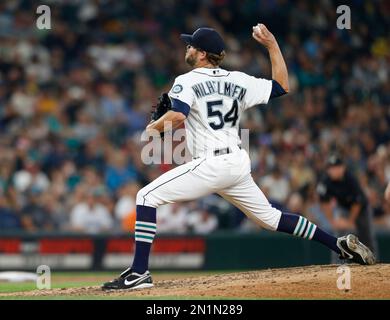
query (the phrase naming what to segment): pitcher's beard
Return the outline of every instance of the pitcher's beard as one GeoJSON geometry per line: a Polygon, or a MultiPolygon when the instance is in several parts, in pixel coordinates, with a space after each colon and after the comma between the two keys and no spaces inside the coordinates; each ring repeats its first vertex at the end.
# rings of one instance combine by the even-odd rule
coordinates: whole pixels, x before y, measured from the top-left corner
{"type": "Polygon", "coordinates": [[[189,56],[185,58],[185,62],[192,67],[194,67],[196,63],[196,58],[191,56],[189,56]]]}

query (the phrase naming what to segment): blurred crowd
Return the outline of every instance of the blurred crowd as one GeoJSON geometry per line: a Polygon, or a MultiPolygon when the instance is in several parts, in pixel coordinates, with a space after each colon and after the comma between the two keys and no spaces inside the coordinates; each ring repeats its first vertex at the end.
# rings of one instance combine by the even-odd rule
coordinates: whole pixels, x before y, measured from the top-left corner
{"type": "MultiPolygon", "coordinates": [[[[200,26],[210,26],[222,33],[228,45],[227,56],[222,66],[227,69],[243,71],[258,77],[271,78],[271,70],[267,52],[251,38],[251,27],[259,22],[265,23],[278,40],[289,69],[291,93],[264,106],[250,109],[243,117],[241,127],[250,129],[250,153],[254,178],[275,207],[306,215],[322,225],[326,223],[319,207],[316,186],[319,177],[324,171],[325,160],[332,150],[338,150],[358,177],[373,208],[377,228],[390,230],[390,206],[384,202],[383,195],[386,185],[390,180],[390,101],[389,63],[390,57],[390,5],[388,1],[351,1],[352,21],[350,30],[337,30],[337,1],[242,0],[130,1],[95,0],[46,1],[51,10],[51,30],[38,30],[35,25],[37,1],[11,0],[0,2],[0,232],[12,230],[39,231],[70,231],[91,233],[133,231],[135,218],[135,196],[140,188],[173,166],[171,165],[145,165],[140,158],[143,143],[139,137],[150,118],[150,111],[160,93],[169,90],[176,76],[189,70],[184,61],[185,47],[179,37],[179,33],[191,33],[200,26]]],[[[158,232],[186,232],[209,233],[217,229],[249,231],[258,229],[241,212],[217,196],[212,195],[198,201],[164,206],[158,209],[158,232]]]]}

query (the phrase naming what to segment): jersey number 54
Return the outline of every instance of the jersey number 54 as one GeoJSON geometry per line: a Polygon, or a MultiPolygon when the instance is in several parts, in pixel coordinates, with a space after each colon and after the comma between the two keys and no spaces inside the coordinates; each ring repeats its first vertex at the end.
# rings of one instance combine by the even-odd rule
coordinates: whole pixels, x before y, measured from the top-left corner
{"type": "Polygon", "coordinates": [[[210,127],[214,129],[215,130],[222,129],[226,123],[231,122],[233,127],[235,126],[238,119],[238,104],[237,100],[234,100],[232,107],[224,116],[220,110],[218,110],[222,105],[223,107],[223,102],[222,100],[218,100],[216,101],[211,101],[207,102],[208,114],[208,118],[214,117],[218,117],[218,121],[209,122],[210,127]]]}

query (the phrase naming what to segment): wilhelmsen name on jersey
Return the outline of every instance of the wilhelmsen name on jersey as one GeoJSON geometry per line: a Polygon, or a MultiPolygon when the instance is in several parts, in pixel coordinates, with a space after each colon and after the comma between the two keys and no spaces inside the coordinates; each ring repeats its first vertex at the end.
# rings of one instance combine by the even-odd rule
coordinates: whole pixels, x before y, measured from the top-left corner
{"type": "Polygon", "coordinates": [[[192,88],[198,99],[215,93],[237,99],[237,100],[242,101],[246,93],[247,89],[230,82],[214,81],[206,81],[193,85],[192,88]]]}

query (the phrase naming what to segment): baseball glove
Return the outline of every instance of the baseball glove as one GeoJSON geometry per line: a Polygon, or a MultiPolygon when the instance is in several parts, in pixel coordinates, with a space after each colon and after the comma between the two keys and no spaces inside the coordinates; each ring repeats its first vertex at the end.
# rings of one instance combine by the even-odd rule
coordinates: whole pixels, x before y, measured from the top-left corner
{"type": "MultiPolygon", "coordinates": [[[[171,101],[167,93],[162,93],[158,99],[158,103],[157,105],[152,107],[151,118],[151,119],[155,121],[162,117],[165,113],[172,109],[171,101]]],[[[164,132],[160,132],[160,135],[161,139],[164,139],[164,132]]]]}
{"type": "Polygon", "coordinates": [[[165,113],[172,109],[171,101],[167,93],[162,93],[158,99],[158,104],[155,106],[153,106],[152,114],[151,115],[151,119],[155,121],[162,117],[165,113]]]}

